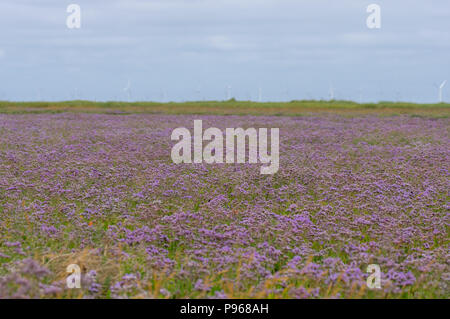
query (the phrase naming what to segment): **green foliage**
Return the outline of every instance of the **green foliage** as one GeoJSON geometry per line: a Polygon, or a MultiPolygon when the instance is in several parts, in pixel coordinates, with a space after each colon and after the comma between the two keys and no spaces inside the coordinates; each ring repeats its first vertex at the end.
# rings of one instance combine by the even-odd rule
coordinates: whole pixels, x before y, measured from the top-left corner
{"type": "Polygon", "coordinates": [[[229,115],[261,115],[294,116],[310,115],[312,113],[337,113],[345,115],[362,114],[374,114],[387,115],[408,114],[415,116],[448,117],[450,109],[450,104],[443,103],[435,104],[419,104],[403,102],[385,102],[360,104],[352,101],[320,101],[308,100],[284,102],[267,102],[263,103],[248,101],[238,101],[234,99],[224,101],[185,102],[181,103],[173,102],[166,103],[141,101],[137,102],[98,102],[77,100],[56,102],[18,102],[0,101],[0,113],[16,114],[25,113],[60,113],[64,112],[95,113],[103,113],[120,115],[133,113],[168,114],[206,114],[229,115]]]}

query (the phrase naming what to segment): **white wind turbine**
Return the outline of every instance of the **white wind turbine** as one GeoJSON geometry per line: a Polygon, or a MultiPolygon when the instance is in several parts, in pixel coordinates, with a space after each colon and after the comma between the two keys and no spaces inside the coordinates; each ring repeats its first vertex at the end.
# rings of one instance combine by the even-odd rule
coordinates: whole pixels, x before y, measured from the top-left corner
{"type": "Polygon", "coordinates": [[[289,88],[286,87],[283,92],[285,96],[287,102],[288,100],[289,102],[290,95],[289,88]]]}
{"type": "Polygon", "coordinates": [[[199,85],[195,91],[197,98],[198,101],[202,100],[201,95],[201,88],[199,85]]]}
{"type": "Polygon", "coordinates": [[[226,88],[227,92],[227,100],[230,100],[231,98],[231,90],[232,88],[229,84],[226,88]]]}
{"type": "Polygon", "coordinates": [[[130,102],[131,98],[131,83],[130,79],[128,79],[127,86],[123,89],[125,93],[126,93],[128,98],[128,102],[130,102]]]}
{"type": "Polygon", "coordinates": [[[335,88],[334,88],[332,83],[330,83],[329,93],[330,99],[332,102],[335,98],[335,88]]]}
{"type": "Polygon", "coordinates": [[[443,101],[443,89],[447,82],[447,80],[445,80],[439,85],[438,90],[439,88],[439,102],[442,103],[443,101]]]}
{"type": "Polygon", "coordinates": [[[363,90],[360,86],[359,92],[358,90],[359,94],[359,104],[362,104],[363,100],[363,90]]]}
{"type": "Polygon", "coordinates": [[[76,86],[74,89],[74,99],[77,100],[79,99],[78,94],[78,89],[76,86]]]}
{"type": "Polygon", "coordinates": [[[167,102],[167,94],[165,89],[163,88],[161,88],[160,93],[161,101],[163,102],[167,102]]]}

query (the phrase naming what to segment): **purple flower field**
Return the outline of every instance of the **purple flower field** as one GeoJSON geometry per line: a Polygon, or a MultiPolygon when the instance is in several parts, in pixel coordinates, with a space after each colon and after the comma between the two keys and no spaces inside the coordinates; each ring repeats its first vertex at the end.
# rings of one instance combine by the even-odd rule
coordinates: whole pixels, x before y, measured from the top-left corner
{"type": "Polygon", "coordinates": [[[450,298],[449,209],[449,177],[450,155],[449,119],[405,116],[384,117],[371,115],[354,117],[323,115],[301,117],[136,115],[68,114],[36,114],[0,115],[0,297],[61,298],[439,298],[450,298]],[[275,175],[260,175],[260,164],[174,164],[171,159],[171,131],[178,127],[192,128],[194,119],[202,119],[204,127],[255,127],[280,128],[280,169],[275,175]],[[381,290],[369,289],[366,284],[368,264],[378,264],[381,269],[381,290]],[[82,270],[81,289],[66,288],[67,267],[76,263],[82,270]]]}

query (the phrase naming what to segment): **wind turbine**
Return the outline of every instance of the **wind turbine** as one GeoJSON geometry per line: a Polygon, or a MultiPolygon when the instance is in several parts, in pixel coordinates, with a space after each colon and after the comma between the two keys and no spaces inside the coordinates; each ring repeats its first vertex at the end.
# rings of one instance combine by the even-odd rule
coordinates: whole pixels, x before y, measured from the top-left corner
{"type": "Polygon", "coordinates": [[[443,101],[443,89],[447,82],[447,80],[445,80],[438,86],[439,92],[439,103],[442,103],[443,101]]]}
{"type": "Polygon", "coordinates": [[[286,98],[286,101],[289,101],[289,95],[290,91],[289,93],[289,88],[286,87],[283,92],[286,98]]]}
{"type": "Polygon", "coordinates": [[[195,91],[198,101],[201,100],[202,100],[201,95],[201,88],[199,85],[195,91]]]}
{"type": "Polygon", "coordinates": [[[79,100],[78,89],[76,86],[74,89],[74,98],[75,100],[79,100]]]}
{"type": "Polygon", "coordinates": [[[130,79],[128,79],[127,86],[123,89],[126,94],[127,94],[128,98],[128,102],[130,102],[131,98],[131,83],[130,79]]]}
{"type": "Polygon", "coordinates": [[[167,93],[165,89],[163,87],[160,91],[160,95],[162,102],[167,102],[167,93]]]}
{"type": "Polygon", "coordinates": [[[330,83],[329,93],[330,99],[331,101],[335,100],[335,88],[334,88],[332,83],[330,83]]]}
{"type": "Polygon", "coordinates": [[[227,100],[230,100],[231,98],[231,90],[232,88],[229,84],[226,88],[227,92],[227,100]]]}
{"type": "Polygon", "coordinates": [[[395,94],[396,98],[396,102],[400,102],[401,98],[401,94],[399,90],[396,90],[395,94]]]}
{"type": "Polygon", "coordinates": [[[384,93],[382,88],[379,88],[377,92],[378,100],[379,101],[383,101],[384,99],[384,93]]]}

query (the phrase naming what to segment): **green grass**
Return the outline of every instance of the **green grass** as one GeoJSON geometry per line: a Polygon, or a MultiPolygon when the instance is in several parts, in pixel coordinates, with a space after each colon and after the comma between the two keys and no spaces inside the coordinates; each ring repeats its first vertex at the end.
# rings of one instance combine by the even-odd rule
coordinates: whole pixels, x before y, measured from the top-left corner
{"type": "Polygon", "coordinates": [[[172,102],[167,103],[149,102],[98,102],[75,100],[77,101],[47,102],[18,102],[0,101],[0,113],[9,114],[36,113],[61,113],[68,112],[114,114],[118,115],[139,113],[160,114],[204,114],[227,115],[264,115],[287,116],[301,116],[322,113],[336,113],[344,115],[363,114],[396,115],[407,114],[413,116],[419,116],[448,117],[450,112],[450,104],[445,103],[435,104],[420,104],[401,102],[386,102],[361,104],[350,101],[311,101],[271,102],[259,103],[248,101],[237,101],[233,99],[228,101],[209,101],[176,103],[172,102]]]}

